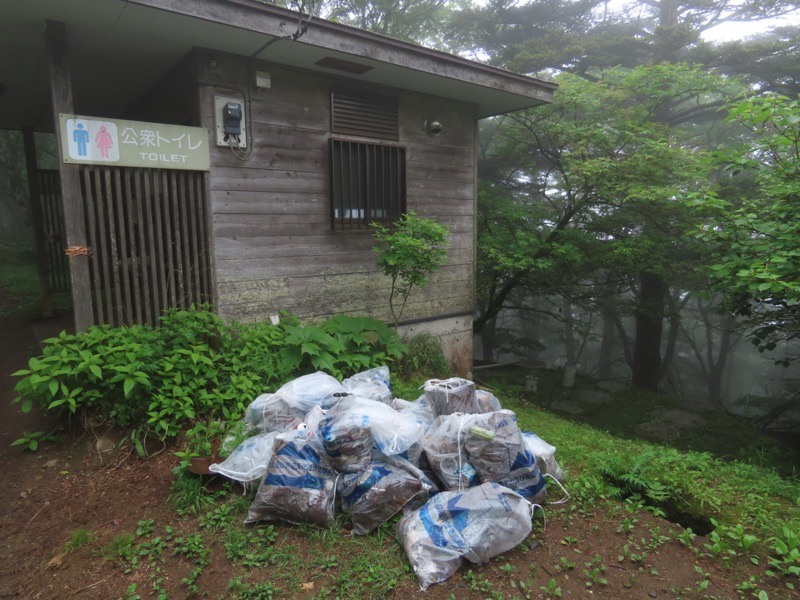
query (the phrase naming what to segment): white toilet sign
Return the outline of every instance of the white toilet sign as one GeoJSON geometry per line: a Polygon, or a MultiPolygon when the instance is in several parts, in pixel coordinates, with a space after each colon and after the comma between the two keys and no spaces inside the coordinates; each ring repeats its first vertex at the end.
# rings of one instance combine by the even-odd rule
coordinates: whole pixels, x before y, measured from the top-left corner
{"type": "Polygon", "coordinates": [[[124,166],[195,170],[209,170],[210,162],[209,156],[208,129],[202,128],[61,114],[60,119],[60,130],[64,162],[84,164],[105,164],[124,166]]]}

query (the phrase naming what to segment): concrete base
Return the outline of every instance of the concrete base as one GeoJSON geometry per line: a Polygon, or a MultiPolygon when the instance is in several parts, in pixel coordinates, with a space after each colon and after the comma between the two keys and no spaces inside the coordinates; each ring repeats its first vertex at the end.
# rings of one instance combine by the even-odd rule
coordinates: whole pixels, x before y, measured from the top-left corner
{"type": "Polygon", "coordinates": [[[429,333],[439,338],[441,342],[445,356],[453,366],[454,374],[460,377],[467,378],[472,368],[473,350],[472,316],[458,316],[399,326],[397,331],[402,338],[412,337],[421,333],[429,333]]]}

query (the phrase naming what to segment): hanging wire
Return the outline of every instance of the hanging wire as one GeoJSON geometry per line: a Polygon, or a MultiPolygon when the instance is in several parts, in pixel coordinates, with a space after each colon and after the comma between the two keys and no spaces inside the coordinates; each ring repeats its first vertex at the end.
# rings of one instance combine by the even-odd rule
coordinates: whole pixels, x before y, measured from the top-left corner
{"type": "Polygon", "coordinates": [[[268,41],[252,54],[249,58],[253,59],[260,54],[270,46],[275,43],[282,40],[287,40],[296,41],[302,37],[307,31],[307,27],[310,20],[313,15],[315,8],[315,0],[309,2],[292,0],[291,5],[291,9],[299,13],[297,27],[294,33],[274,38],[268,41]]]}

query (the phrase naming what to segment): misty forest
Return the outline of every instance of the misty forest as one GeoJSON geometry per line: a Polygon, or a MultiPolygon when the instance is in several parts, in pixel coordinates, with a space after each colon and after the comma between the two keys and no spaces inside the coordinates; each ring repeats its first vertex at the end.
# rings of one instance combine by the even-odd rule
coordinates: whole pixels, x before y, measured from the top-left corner
{"type": "MultiPolygon", "coordinates": [[[[558,83],[555,101],[549,105],[480,122],[477,303],[474,325],[476,360],[482,363],[517,362],[554,369],[572,365],[584,376],[666,392],[757,420],[761,427],[797,429],[800,404],[797,367],[800,356],[800,223],[794,213],[800,205],[800,22],[797,3],[783,0],[530,0],[377,0],[333,0],[301,7],[318,16],[558,83]]],[[[16,132],[1,132],[0,149],[0,244],[32,245],[22,141],[16,132]]]]}

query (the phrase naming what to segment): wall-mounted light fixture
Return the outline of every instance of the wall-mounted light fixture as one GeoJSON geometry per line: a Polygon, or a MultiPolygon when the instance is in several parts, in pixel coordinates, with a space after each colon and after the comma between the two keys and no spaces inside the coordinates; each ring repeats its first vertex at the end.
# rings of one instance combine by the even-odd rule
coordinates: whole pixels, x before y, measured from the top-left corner
{"type": "Polygon", "coordinates": [[[438,137],[442,132],[444,127],[442,121],[436,117],[429,116],[425,118],[423,125],[423,130],[431,137],[438,137]]]}

